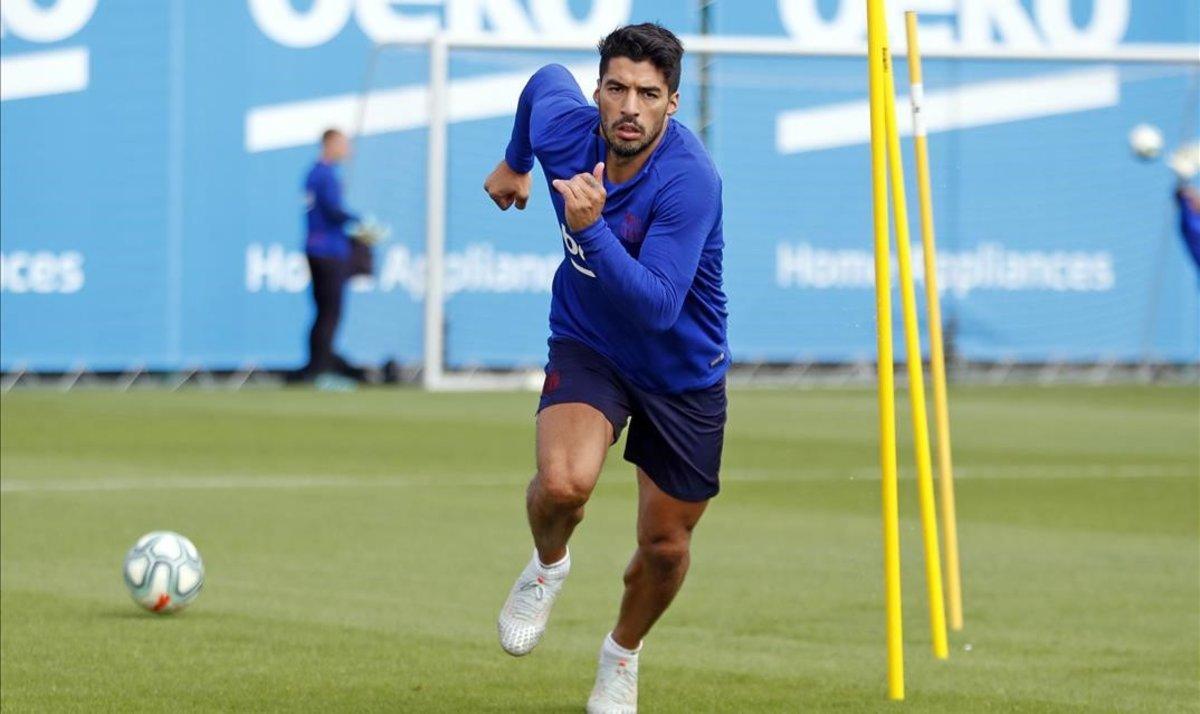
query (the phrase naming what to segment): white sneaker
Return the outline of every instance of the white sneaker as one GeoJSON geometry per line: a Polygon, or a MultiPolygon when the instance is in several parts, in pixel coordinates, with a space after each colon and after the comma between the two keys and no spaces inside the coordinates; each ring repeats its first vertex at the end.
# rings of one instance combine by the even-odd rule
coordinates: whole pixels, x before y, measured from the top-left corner
{"type": "Polygon", "coordinates": [[[638,657],[642,646],[633,651],[621,647],[612,639],[611,633],[606,636],[600,651],[598,669],[595,684],[587,705],[587,714],[637,714],[637,701],[638,657]]]}
{"type": "Polygon", "coordinates": [[[541,565],[535,550],[532,558],[515,582],[501,611],[498,622],[498,630],[501,647],[510,655],[521,656],[531,651],[540,641],[544,633],[553,603],[561,590],[570,569],[570,556],[569,551],[562,561],[549,567],[541,565]]]}

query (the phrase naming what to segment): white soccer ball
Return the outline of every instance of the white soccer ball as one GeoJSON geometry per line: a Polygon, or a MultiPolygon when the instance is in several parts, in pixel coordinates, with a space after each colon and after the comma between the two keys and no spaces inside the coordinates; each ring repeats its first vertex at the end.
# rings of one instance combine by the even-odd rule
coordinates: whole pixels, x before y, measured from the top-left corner
{"type": "Polygon", "coordinates": [[[123,571],[124,580],[134,600],[146,609],[159,614],[169,613],[182,609],[197,597],[203,585],[204,567],[198,551],[189,539],[177,533],[166,531],[155,531],[142,536],[125,556],[123,571]]]}
{"type": "Polygon", "coordinates": [[[1164,147],[1164,139],[1161,131],[1156,127],[1149,124],[1139,124],[1132,129],[1129,135],[1130,146],[1136,156],[1144,160],[1152,160],[1159,157],[1164,147]]]}

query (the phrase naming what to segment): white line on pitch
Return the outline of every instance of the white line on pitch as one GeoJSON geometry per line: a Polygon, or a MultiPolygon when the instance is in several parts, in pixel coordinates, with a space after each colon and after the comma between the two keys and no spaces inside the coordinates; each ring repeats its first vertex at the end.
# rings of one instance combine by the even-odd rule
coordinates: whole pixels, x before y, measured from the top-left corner
{"type": "MultiPolygon", "coordinates": [[[[3,480],[0,484],[0,493],[77,493],[153,491],[220,490],[295,490],[321,488],[346,489],[425,487],[502,487],[523,485],[529,475],[523,472],[506,475],[502,474],[454,475],[420,475],[371,478],[349,477],[277,476],[207,476],[197,477],[98,479],[3,480]]],[[[1186,475],[1184,467],[1150,463],[1109,465],[1097,464],[1081,466],[1029,463],[1030,464],[962,465],[955,469],[955,476],[965,479],[1082,479],[1180,477],[1186,475]]],[[[721,479],[728,483],[770,483],[860,480],[864,481],[879,480],[878,466],[861,465],[852,467],[811,467],[764,469],[726,469],[721,479]]],[[[907,480],[913,477],[912,469],[902,469],[901,477],[907,480]]],[[[617,467],[618,474],[609,474],[608,479],[621,478],[621,468],[617,467]]]]}
{"type": "Polygon", "coordinates": [[[248,489],[271,490],[293,490],[315,488],[371,488],[441,486],[474,486],[483,487],[519,484],[528,476],[514,474],[510,479],[488,476],[462,478],[456,475],[364,478],[312,477],[308,476],[232,476],[149,478],[99,479],[3,480],[0,484],[0,493],[8,494],[23,493],[60,493],[195,490],[231,490],[248,489]]]}

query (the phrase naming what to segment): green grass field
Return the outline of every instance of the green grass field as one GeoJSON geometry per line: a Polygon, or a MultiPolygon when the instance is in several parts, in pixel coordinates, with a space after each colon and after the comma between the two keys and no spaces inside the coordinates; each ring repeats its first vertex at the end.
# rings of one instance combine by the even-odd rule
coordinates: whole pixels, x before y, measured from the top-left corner
{"type": "MultiPolygon", "coordinates": [[[[621,570],[633,547],[634,479],[615,450],[573,545],[574,569],[543,644],[526,659],[510,659],[496,645],[495,616],[530,547],[523,514],[523,487],[531,472],[534,394],[447,395],[375,390],[350,394],[254,390],[239,392],[13,392],[2,399],[2,541],[0,579],[0,702],[4,710],[581,711],[591,685],[596,649],[615,616],[621,570]],[[166,527],[192,537],[207,563],[206,589],[190,610],[158,618],[135,607],[120,580],[121,557],[141,532],[166,527]]],[[[641,665],[642,711],[1197,711],[1200,707],[1200,391],[1165,387],[1039,388],[959,388],[952,393],[967,627],[951,637],[951,660],[935,663],[930,648],[908,429],[901,428],[907,703],[885,702],[880,526],[874,393],[868,390],[734,391],[722,491],[697,531],[692,571],[679,600],[648,639],[641,665]]]]}

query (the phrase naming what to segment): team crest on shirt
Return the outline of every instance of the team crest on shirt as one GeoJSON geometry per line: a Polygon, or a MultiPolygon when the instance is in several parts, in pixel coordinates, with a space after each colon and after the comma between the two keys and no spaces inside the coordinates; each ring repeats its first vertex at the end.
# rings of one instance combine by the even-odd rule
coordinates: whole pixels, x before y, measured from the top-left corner
{"type": "Polygon", "coordinates": [[[644,237],[644,232],[642,222],[640,218],[630,211],[626,211],[620,227],[620,235],[623,241],[630,243],[639,243],[644,237]]]}

